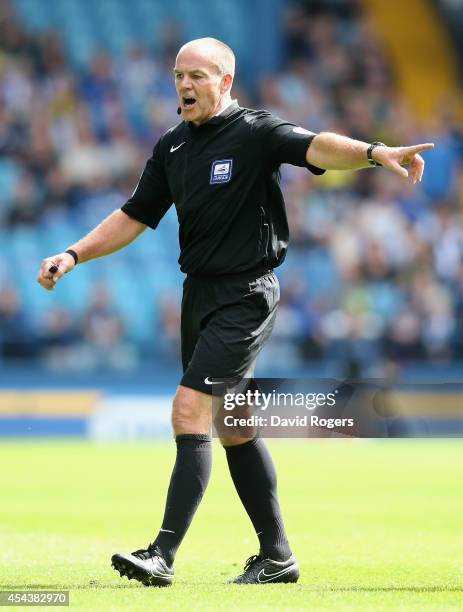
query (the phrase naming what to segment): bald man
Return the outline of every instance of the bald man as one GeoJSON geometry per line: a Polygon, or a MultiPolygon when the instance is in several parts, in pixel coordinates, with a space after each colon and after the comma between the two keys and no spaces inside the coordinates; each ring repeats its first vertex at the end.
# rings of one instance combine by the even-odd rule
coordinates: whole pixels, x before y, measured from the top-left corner
{"type": "MultiPolygon", "coordinates": [[[[148,226],[154,229],[174,201],[179,221],[180,266],[186,277],[183,290],[181,331],[183,375],[173,400],[172,419],[178,454],[170,481],[162,526],[151,545],[134,553],[112,555],[112,565],[123,575],[151,586],[169,586],[173,580],[175,555],[207,487],[211,469],[212,395],[222,397],[225,381],[246,379],[252,375],[256,358],[273,327],[279,298],[279,285],[273,271],[285,258],[289,236],[283,197],[279,185],[279,167],[283,162],[303,167],[318,175],[327,169],[352,170],[380,165],[416,183],[423,176],[424,162],[419,153],[432,147],[432,143],[406,147],[389,147],[380,142],[364,143],[331,133],[316,134],[266,112],[242,108],[230,97],[236,63],[232,50],[219,40],[204,38],[184,44],[177,56],[173,73],[182,121],[159,139],[131,198],[80,241],[42,262],[37,282],[51,291],[62,276],[79,264],[114,252],[134,241],[148,226]]],[[[286,537],[277,495],[276,473],[263,439],[242,437],[234,431],[221,437],[233,482],[259,539],[259,553],[250,557],[236,583],[297,582],[300,570],[286,537]]],[[[152,466],[140,466],[149,475],[152,466]]]]}

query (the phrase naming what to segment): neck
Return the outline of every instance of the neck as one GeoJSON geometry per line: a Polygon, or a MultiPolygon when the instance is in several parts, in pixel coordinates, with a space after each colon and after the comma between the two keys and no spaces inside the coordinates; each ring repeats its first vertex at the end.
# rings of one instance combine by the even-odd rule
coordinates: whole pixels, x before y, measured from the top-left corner
{"type": "Polygon", "coordinates": [[[222,98],[220,98],[218,104],[211,117],[215,116],[219,114],[226,108],[231,104],[232,100],[231,96],[232,95],[228,94],[222,98]]]}
{"type": "Polygon", "coordinates": [[[229,94],[221,98],[220,98],[216,106],[210,115],[206,119],[198,121],[192,121],[193,125],[197,127],[202,124],[206,122],[210,119],[218,115],[219,114],[232,103],[232,99],[230,94],[229,94]]]}

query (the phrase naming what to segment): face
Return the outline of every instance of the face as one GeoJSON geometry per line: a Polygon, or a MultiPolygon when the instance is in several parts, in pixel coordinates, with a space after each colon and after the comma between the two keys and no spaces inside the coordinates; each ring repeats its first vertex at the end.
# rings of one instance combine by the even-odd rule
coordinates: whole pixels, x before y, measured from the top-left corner
{"type": "Polygon", "coordinates": [[[227,77],[222,78],[213,62],[204,55],[196,51],[187,48],[179,53],[177,57],[174,72],[176,89],[183,119],[192,122],[196,125],[200,125],[216,114],[222,97],[225,92],[224,87],[224,81],[227,77]]]}

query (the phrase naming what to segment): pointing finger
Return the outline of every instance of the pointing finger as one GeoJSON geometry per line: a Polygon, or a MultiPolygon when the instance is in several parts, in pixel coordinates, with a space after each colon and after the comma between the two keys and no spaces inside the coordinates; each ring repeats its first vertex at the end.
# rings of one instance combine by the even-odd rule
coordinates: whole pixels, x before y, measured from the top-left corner
{"type": "Polygon", "coordinates": [[[423,143],[425,144],[420,144],[411,146],[403,147],[403,151],[407,156],[411,155],[427,150],[433,149],[434,147],[434,143],[423,143]]]}

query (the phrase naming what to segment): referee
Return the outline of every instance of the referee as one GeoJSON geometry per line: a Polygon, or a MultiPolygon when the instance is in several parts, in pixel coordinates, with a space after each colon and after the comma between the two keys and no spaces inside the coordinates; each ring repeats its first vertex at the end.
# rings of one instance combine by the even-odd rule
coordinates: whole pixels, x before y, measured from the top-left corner
{"type": "MultiPolygon", "coordinates": [[[[279,284],[272,270],[284,261],[289,237],[284,201],[279,184],[279,168],[282,162],[304,167],[314,174],[322,174],[326,169],[351,170],[380,165],[416,183],[422,176],[425,164],[419,153],[434,146],[430,144],[393,148],[377,142],[369,144],[332,133],[315,134],[265,112],[242,108],[230,95],[235,69],[234,51],[214,38],[203,38],[186,43],[178,53],[173,73],[182,121],[159,138],[131,198],[82,239],[63,252],[43,260],[37,280],[45,289],[52,290],[60,278],[78,264],[115,252],[132,242],[149,227],[154,229],[174,201],[179,221],[180,269],[187,275],[184,283],[181,328],[183,375],[173,401],[172,422],[178,451],[168,490],[163,522],[158,534],[148,547],[129,554],[114,554],[111,563],[121,574],[150,586],[169,586],[174,579],[174,557],[206,489],[211,471],[211,381],[252,376],[255,361],[273,326],[279,299],[279,284]]],[[[297,582],[300,571],[287,539],[277,496],[276,473],[263,439],[225,438],[223,442],[233,483],[258,536],[260,551],[248,559],[243,573],[232,582],[241,583],[297,582]]]]}

